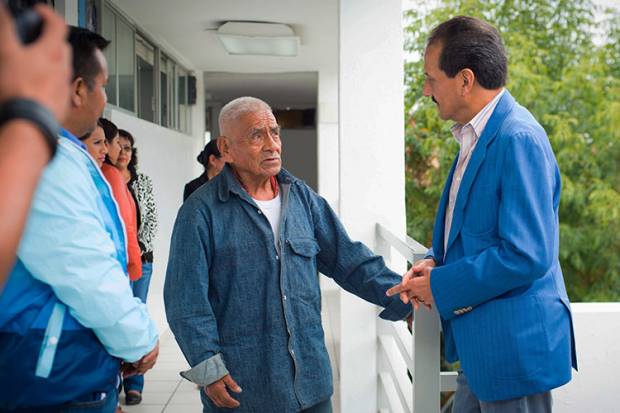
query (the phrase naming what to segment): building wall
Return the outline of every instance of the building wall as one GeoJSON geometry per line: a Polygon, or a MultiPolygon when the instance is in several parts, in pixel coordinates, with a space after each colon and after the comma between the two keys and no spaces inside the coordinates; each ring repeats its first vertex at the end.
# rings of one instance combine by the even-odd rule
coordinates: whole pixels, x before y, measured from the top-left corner
{"type": "Polygon", "coordinates": [[[150,176],[153,181],[155,195],[158,211],[158,231],[154,247],[154,269],[147,304],[152,317],[162,333],[167,327],[163,302],[163,287],[172,231],[177,212],[181,204],[184,185],[202,172],[202,167],[196,160],[196,156],[203,148],[204,124],[204,112],[202,76],[198,76],[198,93],[197,104],[192,107],[192,135],[187,135],[140,119],[131,114],[113,107],[106,108],[105,115],[121,128],[129,131],[135,137],[139,160],[139,170],[150,176]]]}
{"type": "Polygon", "coordinates": [[[620,384],[616,377],[620,371],[620,341],[618,337],[618,326],[620,326],[620,303],[577,303],[572,305],[578,360],[579,372],[573,371],[573,378],[571,382],[553,391],[554,403],[554,411],[558,413],[574,413],[593,412],[609,413],[620,411],[616,397],[620,388],[620,384]]]}

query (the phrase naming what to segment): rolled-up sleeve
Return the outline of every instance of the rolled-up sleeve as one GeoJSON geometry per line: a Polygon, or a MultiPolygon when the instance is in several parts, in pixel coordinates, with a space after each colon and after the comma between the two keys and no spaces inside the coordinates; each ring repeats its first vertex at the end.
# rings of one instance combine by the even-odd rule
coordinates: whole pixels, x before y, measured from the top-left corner
{"type": "Polygon", "coordinates": [[[216,319],[208,298],[209,288],[209,273],[211,254],[211,243],[208,220],[196,201],[188,200],[179,211],[175,224],[172,237],[164,290],[164,298],[168,322],[183,353],[192,368],[181,375],[187,379],[201,385],[208,385],[228,374],[220,348],[220,342],[216,319]]]}

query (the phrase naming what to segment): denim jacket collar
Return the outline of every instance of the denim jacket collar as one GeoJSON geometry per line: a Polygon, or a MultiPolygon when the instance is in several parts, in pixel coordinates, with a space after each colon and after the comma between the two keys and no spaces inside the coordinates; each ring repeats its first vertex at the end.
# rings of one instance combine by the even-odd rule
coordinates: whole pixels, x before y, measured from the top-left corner
{"type": "MultiPolygon", "coordinates": [[[[237,194],[242,199],[253,204],[251,198],[241,185],[236,177],[232,168],[229,164],[226,164],[224,168],[217,178],[218,190],[219,199],[223,202],[227,202],[231,193],[237,194]]],[[[289,185],[299,180],[283,168],[280,171],[276,177],[280,185],[289,185]]]]}

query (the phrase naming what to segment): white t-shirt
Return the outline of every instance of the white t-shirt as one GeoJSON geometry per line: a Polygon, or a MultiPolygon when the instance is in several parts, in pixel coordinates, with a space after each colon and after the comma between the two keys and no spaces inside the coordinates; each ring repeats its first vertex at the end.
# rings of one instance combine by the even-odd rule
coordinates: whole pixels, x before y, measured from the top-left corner
{"type": "Polygon", "coordinates": [[[274,236],[274,242],[277,248],[277,241],[279,238],[280,214],[281,210],[281,198],[279,193],[274,199],[265,201],[253,199],[256,203],[268,220],[272,228],[274,236]]]}

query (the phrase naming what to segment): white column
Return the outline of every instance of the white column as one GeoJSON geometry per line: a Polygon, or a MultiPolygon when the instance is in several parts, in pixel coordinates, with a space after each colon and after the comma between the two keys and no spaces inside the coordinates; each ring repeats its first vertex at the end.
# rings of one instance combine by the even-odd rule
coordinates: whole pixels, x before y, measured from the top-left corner
{"type": "MultiPolygon", "coordinates": [[[[402,9],[400,0],[340,0],[339,67],[339,116],[340,166],[339,175],[340,189],[339,208],[342,219],[352,238],[362,241],[373,249],[375,240],[375,222],[381,222],[398,235],[405,234],[404,132],[403,57],[402,9]]],[[[342,292],[340,318],[341,331],[340,358],[340,412],[377,412],[377,381],[376,358],[377,346],[376,323],[377,309],[346,292],[342,292]]]]}

